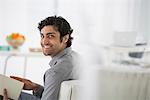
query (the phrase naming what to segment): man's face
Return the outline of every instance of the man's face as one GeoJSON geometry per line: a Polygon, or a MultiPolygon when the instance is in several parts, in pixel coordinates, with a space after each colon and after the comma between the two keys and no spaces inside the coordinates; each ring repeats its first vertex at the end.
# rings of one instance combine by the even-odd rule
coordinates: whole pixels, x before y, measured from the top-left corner
{"type": "Polygon", "coordinates": [[[61,42],[60,38],[60,34],[59,31],[56,30],[53,26],[49,25],[44,27],[41,29],[41,42],[42,50],[44,54],[45,55],[47,56],[48,55],[52,57],[54,56],[63,50],[66,46],[66,42],[63,38],[61,42]]]}

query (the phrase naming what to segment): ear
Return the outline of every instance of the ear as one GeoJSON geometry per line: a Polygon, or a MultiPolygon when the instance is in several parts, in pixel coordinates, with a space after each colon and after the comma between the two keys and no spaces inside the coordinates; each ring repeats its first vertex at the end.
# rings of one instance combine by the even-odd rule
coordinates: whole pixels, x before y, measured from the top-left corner
{"type": "Polygon", "coordinates": [[[63,37],[63,42],[66,43],[67,43],[68,39],[69,39],[69,35],[68,34],[63,37]]]}

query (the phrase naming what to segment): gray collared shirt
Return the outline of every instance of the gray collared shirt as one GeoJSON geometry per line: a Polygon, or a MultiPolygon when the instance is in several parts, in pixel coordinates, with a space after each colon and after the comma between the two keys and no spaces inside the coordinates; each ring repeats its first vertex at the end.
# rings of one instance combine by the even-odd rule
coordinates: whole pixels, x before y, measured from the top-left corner
{"type": "Polygon", "coordinates": [[[76,52],[72,51],[70,47],[65,49],[54,57],[52,59],[49,64],[51,68],[46,71],[44,77],[44,87],[39,88],[39,92],[38,90],[34,95],[40,98],[41,96],[41,100],[58,100],[59,91],[61,83],[64,81],[72,79],[76,79],[78,75],[74,75],[74,70],[76,69],[75,67],[77,63],[76,61],[78,60],[78,54],[76,52]]]}

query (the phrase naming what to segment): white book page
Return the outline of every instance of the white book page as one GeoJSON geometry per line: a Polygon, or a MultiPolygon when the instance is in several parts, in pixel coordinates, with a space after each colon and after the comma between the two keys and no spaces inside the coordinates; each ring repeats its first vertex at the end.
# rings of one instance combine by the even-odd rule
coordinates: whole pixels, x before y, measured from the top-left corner
{"type": "Polygon", "coordinates": [[[24,83],[21,82],[6,76],[0,74],[0,95],[3,95],[3,91],[5,87],[6,88],[8,93],[8,97],[15,100],[18,100],[18,98],[20,94],[23,87],[24,83]]]}

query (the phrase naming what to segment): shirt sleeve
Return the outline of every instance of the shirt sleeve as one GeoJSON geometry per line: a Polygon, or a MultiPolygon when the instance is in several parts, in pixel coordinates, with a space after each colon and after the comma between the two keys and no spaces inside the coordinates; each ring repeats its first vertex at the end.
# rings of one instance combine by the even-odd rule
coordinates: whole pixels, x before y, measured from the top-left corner
{"type": "Polygon", "coordinates": [[[45,81],[44,88],[44,92],[43,92],[41,100],[58,100],[59,92],[61,84],[61,82],[65,80],[65,78],[66,80],[69,73],[70,73],[70,69],[67,67],[70,67],[70,63],[66,62],[61,62],[59,63],[48,71],[47,72],[45,75],[45,81]]]}
{"type": "Polygon", "coordinates": [[[43,90],[44,92],[44,87],[40,85],[39,89],[35,92],[33,92],[33,95],[37,97],[37,98],[41,98],[42,96],[43,90]]]}

